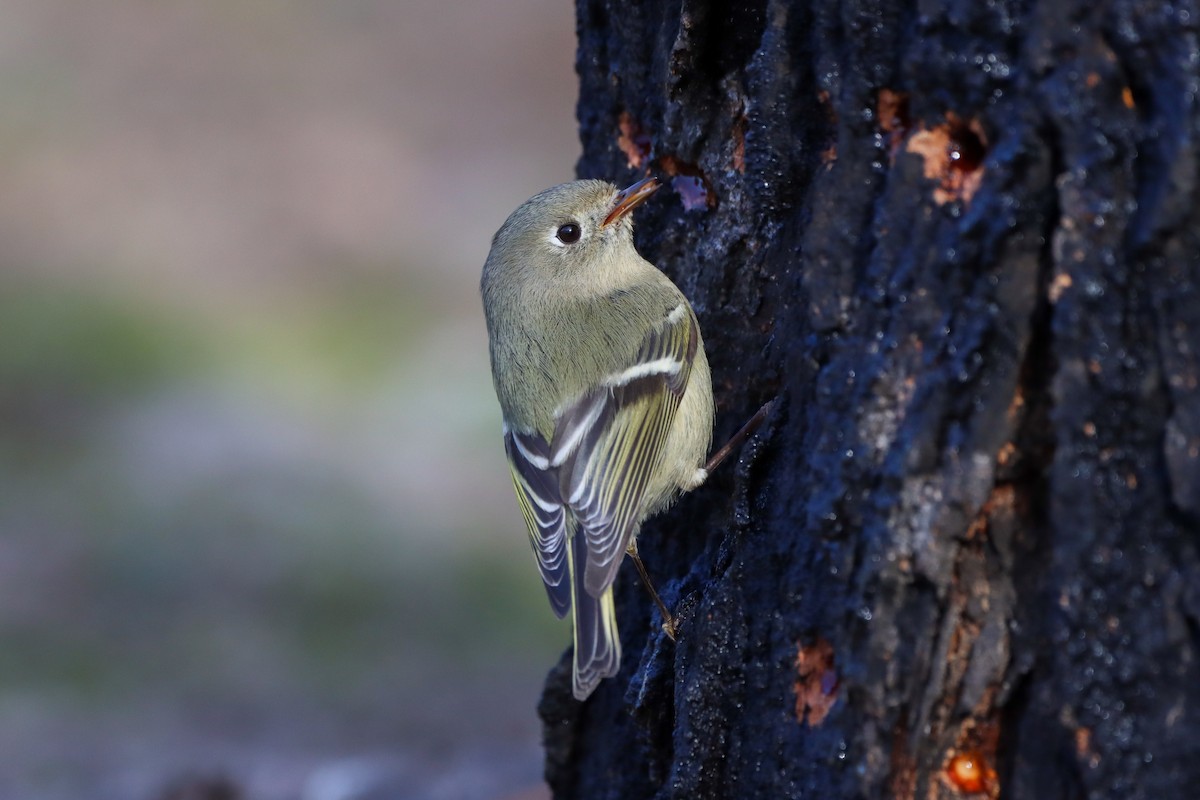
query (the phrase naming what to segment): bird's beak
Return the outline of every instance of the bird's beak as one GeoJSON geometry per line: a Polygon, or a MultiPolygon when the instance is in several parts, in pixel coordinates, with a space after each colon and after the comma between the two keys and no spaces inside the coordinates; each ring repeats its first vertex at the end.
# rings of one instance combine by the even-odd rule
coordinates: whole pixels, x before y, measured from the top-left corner
{"type": "Polygon", "coordinates": [[[631,211],[651,196],[661,185],[656,178],[651,177],[642,180],[621,191],[617,194],[614,206],[602,222],[602,227],[607,226],[631,211]]]}

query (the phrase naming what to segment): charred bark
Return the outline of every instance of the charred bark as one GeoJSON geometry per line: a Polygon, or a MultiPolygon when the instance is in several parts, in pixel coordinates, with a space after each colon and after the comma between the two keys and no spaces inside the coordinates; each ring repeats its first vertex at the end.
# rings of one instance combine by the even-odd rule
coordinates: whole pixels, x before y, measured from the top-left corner
{"type": "Polygon", "coordinates": [[[705,486],[642,530],[640,551],[681,624],[677,643],[665,637],[629,564],[618,581],[624,669],[582,706],[570,699],[569,660],[550,674],[542,704],[549,780],[557,798],[1184,798],[1200,792],[1200,251],[1197,181],[1200,10],[1195,3],[1102,2],[690,2],[578,0],[581,175],[628,182],[653,171],[672,187],[639,213],[637,243],[690,297],[701,319],[719,404],[718,443],[772,396],[780,399],[761,433],[705,486]]]}

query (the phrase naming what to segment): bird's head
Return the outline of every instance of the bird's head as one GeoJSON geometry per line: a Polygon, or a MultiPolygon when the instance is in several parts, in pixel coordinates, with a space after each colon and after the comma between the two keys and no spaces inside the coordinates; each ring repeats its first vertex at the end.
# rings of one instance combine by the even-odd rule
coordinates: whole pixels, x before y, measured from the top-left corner
{"type": "Polygon", "coordinates": [[[502,272],[513,278],[546,281],[568,280],[603,283],[607,278],[618,279],[622,271],[644,263],[632,245],[632,211],[661,186],[655,178],[646,178],[619,192],[613,184],[596,180],[575,181],[550,188],[534,196],[513,212],[495,235],[484,273],[485,283],[491,273],[502,272]]]}

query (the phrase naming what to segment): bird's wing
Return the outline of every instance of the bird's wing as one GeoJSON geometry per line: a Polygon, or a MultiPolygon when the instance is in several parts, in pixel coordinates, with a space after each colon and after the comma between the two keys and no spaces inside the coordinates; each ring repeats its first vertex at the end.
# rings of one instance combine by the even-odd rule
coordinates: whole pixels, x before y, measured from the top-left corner
{"type": "Polygon", "coordinates": [[[571,609],[571,588],[568,576],[566,513],[561,500],[556,469],[550,467],[550,446],[538,432],[525,433],[509,430],[506,425],[504,440],[513,481],[521,510],[526,522],[533,549],[552,609],[560,619],[571,609]]]}
{"type": "Polygon", "coordinates": [[[600,384],[567,407],[559,416],[549,450],[549,467],[559,467],[559,497],[569,506],[588,545],[584,582],[587,593],[598,598],[612,583],[630,539],[638,524],[651,475],[660,457],[689,378],[699,338],[694,316],[683,302],[646,335],[632,362],[602,380],[600,384]]]}

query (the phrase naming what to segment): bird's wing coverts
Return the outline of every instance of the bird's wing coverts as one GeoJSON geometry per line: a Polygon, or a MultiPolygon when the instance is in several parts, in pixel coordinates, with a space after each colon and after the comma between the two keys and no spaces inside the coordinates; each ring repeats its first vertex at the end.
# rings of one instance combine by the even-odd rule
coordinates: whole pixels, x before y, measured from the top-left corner
{"type": "Polygon", "coordinates": [[[539,433],[505,430],[505,444],[516,492],[551,606],[560,618],[571,608],[571,573],[582,569],[582,589],[598,600],[612,583],[640,517],[650,477],[660,457],[688,381],[699,338],[694,317],[686,306],[680,306],[647,334],[630,364],[606,377],[598,386],[582,395],[559,414],[550,444],[539,433]],[[568,564],[569,525],[583,540],[568,564]]]}
{"type": "Polygon", "coordinates": [[[588,594],[598,598],[612,583],[630,539],[640,520],[643,503],[653,470],[659,460],[688,381],[699,338],[694,316],[684,304],[672,311],[644,339],[631,364],[605,378],[598,387],[586,393],[560,414],[550,446],[549,461],[552,469],[558,465],[559,497],[571,510],[587,543],[584,585],[588,594]]]}

